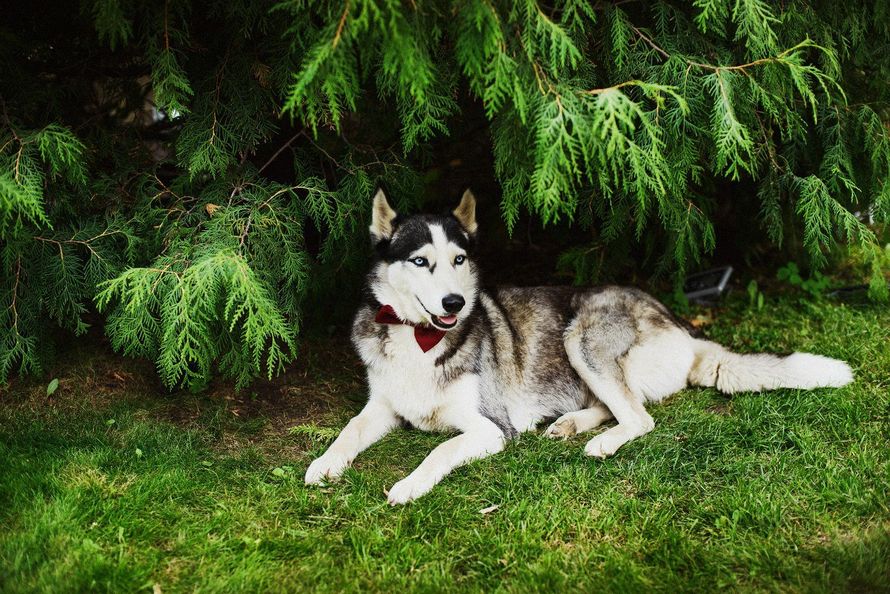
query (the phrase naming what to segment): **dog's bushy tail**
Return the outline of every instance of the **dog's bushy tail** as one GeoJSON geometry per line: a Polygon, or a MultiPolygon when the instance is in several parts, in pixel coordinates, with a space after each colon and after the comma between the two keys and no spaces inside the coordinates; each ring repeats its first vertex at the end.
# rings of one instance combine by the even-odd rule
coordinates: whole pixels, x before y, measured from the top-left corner
{"type": "Polygon", "coordinates": [[[730,394],[742,391],[757,391],[781,388],[793,388],[808,389],[820,387],[841,387],[853,381],[853,373],[848,364],[843,361],[813,354],[797,352],[786,356],[767,354],[737,354],[716,343],[704,340],[695,340],[695,360],[689,375],[689,382],[694,385],[713,387],[724,393],[730,394]]]}

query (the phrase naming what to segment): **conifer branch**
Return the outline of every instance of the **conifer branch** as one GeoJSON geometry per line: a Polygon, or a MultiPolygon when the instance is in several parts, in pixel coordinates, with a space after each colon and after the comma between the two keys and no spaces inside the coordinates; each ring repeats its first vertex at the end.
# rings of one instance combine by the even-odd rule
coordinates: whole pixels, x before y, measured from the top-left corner
{"type": "Polygon", "coordinates": [[[338,25],[332,42],[332,47],[336,48],[340,40],[343,30],[345,26],[347,17],[349,13],[350,8],[350,4],[349,0],[347,0],[344,7],[343,11],[340,17],[338,25]]]}
{"type": "Polygon", "coordinates": [[[74,238],[62,240],[33,235],[33,240],[54,244],[59,248],[61,260],[65,258],[62,249],[63,244],[84,246],[93,256],[100,260],[104,260],[102,254],[91,244],[109,236],[124,234],[119,230],[106,229],[105,231],[93,237],[83,240],[74,239],[74,238]]]}
{"type": "Polygon", "coordinates": [[[165,0],[164,7],[164,32],[163,30],[164,38],[164,49],[169,51],[170,47],[169,38],[168,19],[169,5],[169,0],[165,0]]]}
{"type": "Polygon", "coordinates": [[[269,166],[273,163],[282,152],[286,150],[299,138],[305,134],[302,130],[288,139],[282,146],[278,148],[266,162],[258,169],[257,173],[260,174],[269,166]]]}
{"type": "Polygon", "coordinates": [[[21,255],[16,260],[16,267],[15,278],[11,294],[11,300],[9,308],[12,313],[12,331],[15,336],[19,336],[19,330],[18,326],[19,318],[17,307],[18,292],[21,274],[21,255]]]}
{"type": "MultiPolygon", "coordinates": [[[[731,65],[715,65],[696,61],[685,57],[681,57],[688,65],[694,67],[715,72],[724,71],[741,71],[766,64],[780,62],[785,58],[794,53],[802,49],[810,47],[819,47],[807,39],[791,47],[786,49],[774,56],[755,60],[743,64],[731,65]]],[[[636,35],[667,60],[671,59],[673,56],[647,36],[640,29],[635,26],[631,25],[630,28],[636,35]]]]}

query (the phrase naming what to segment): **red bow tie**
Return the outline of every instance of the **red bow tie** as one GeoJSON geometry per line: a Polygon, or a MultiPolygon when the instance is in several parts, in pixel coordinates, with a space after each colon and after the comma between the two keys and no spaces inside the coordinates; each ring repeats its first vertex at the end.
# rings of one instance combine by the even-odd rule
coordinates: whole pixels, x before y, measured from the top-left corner
{"type": "Polygon", "coordinates": [[[375,316],[375,322],[383,324],[400,324],[414,327],[414,336],[417,343],[423,352],[427,352],[438,344],[446,334],[446,330],[441,330],[430,326],[418,325],[401,320],[390,305],[382,305],[375,316]]]}

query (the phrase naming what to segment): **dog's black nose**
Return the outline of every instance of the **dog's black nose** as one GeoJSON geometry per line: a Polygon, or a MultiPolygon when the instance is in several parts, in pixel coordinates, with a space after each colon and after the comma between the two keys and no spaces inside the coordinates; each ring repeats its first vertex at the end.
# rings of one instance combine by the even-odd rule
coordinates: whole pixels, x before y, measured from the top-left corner
{"type": "Polygon", "coordinates": [[[449,294],[442,299],[442,304],[445,311],[449,313],[456,313],[460,311],[466,303],[463,297],[457,294],[449,294]]]}

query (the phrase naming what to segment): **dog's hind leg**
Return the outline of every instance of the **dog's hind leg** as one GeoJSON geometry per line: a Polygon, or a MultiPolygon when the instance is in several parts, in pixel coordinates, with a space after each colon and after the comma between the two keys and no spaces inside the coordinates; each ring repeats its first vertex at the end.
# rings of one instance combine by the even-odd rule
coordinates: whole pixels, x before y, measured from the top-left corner
{"type": "Polygon", "coordinates": [[[560,417],[548,427],[544,434],[552,439],[559,438],[566,439],[577,434],[592,430],[613,417],[609,409],[601,403],[597,403],[588,408],[569,412],[560,417]]]}
{"type": "Polygon", "coordinates": [[[596,378],[597,394],[603,401],[607,401],[616,419],[620,419],[618,425],[610,428],[590,440],[585,446],[585,454],[599,458],[605,458],[614,454],[622,445],[651,431],[655,426],[654,421],[638,399],[630,392],[622,381],[609,378],[596,378]]]}
{"type": "Polygon", "coordinates": [[[654,427],[654,421],[642,404],[642,398],[632,393],[628,386],[618,360],[632,348],[637,340],[636,331],[629,316],[619,314],[594,311],[586,315],[579,315],[565,332],[564,343],[569,360],[575,370],[595,395],[609,410],[618,422],[617,426],[610,428],[592,439],[585,445],[585,452],[591,456],[602,458],[612,455],[624,444],[651,431],[654,427]]]}

